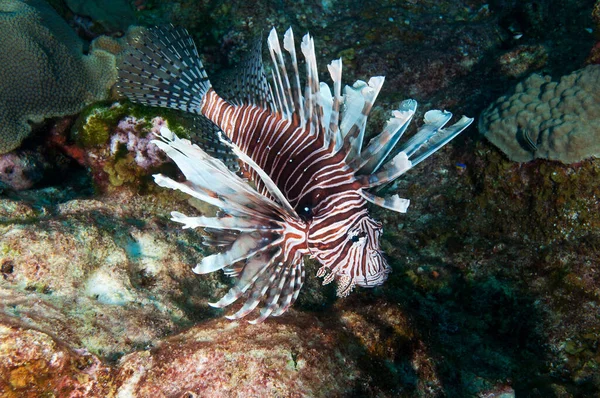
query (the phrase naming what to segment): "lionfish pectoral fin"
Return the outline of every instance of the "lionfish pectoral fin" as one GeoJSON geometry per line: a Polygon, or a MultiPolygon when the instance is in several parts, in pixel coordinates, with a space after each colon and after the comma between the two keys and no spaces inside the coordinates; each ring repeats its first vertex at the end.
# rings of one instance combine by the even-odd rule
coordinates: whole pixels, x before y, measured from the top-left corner
{"type": "Polygon", "coordinates": [[[288,216],[294,219],[299,219],[299,217],[294,209],[288,201],[284,194],[280,190],[267,173],[237,146],[233,143],[222,140],[233,149],[233,151],[240,159],[254,170],[262,181],[269,192],[278,202],[286,212],[288,216]]]}
{"type": "Polygon", "coordinates": [[[211,255],[203,258],[200,263],[195,266],[192,270],[194,273],[203,274],[214,272],[239,261],[245,260],[260,252],[268,249],[277,244],[271,240],[264,236],[253,233],[242,233],[228,250],[224,252],[211,255]]]}
{"type": "Polygon", "coordinates": [[[119,66],[119,81],[117,85],[118,91],[132,101],[146,105],[172,108],[199,114],[203,97],[211,86],[194,43],[187,30],[171,26],[147,29],[130,45],[119,66]]]}
{"type": "Polygon", "coordinates": [[[294,298],[295,285],[297,281],[296,275],[299,262],[301,268],[301,259],[296,259],[296,262],[280,262],[272,273],[269,282],[266,299],[258,317],[250,321],[251,324],[257,324],[263,322],[267,317],[271,315],[283,313],[289,306],[293,302],[294,298]]]}
{"type": "Polygon", "coordinates": [[[159,186],[181,191],[207,203],[216,206],[234,216],[239,216],[253,219],[258,227],[271,225],[277,214],[285,214],[285,210],[277,203],[259,193],[234,173],[220,160],[211,157],[199,147],[184,139],[180,139],[167,128],[163,126],[159,139],[152,141],[172,159],[183,173],[188,181],[182,182],[177,182],[160,174],[154,175],[155,181],[159,186]]]}
{"type": "Polygon", "coordinates": [[[183,229],[206,228],[210,228],[218,230],[233,230],[243,232],[262,231],[277,228],[274,226],[257,225],[256,221],[239,217],[207,217],[203,216],[193,217],[189,217],[177,211],[173,211],[171,214],[171,220],[183,224],[183,229]]]}
{"type": "Polygon", "coordinates": [[[274,310],[272,314],[274,316],[279,316],[285,312],[294,303],[298,296],[303,284],[305,275],[302,258],[292,266],[292,268],[288,283],[285,284],[281,294],[279,307],[274,310]]]}
{"type": "Polygon", "coordinates": [[[265,271],[269,269],[274,261],[279,257],[281,250],[279,249],[276,253],[262,252],[247,260],[237,278],[234,286],[229,290],[227,294],[218,301],[214,303],[209,303],[209,305],[218,308],[223,308],[237,301],[256,281],[265,271]]]}

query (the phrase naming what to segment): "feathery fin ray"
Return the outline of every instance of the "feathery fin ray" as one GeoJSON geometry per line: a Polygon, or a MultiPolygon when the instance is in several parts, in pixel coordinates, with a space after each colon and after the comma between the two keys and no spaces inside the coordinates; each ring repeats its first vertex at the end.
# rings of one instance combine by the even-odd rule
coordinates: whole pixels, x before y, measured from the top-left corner
{"type": "MultiPolygon", "coordinates": [[[[416,112],[417,104],[414,100],[403,101],[387,122],[382,132],[363,146],[367,119],[385,79],[379,76],[342,88],[342,62],[340,58],[327,65],[333,86],[319,81],[314,41],[308,33],[303,37],[299,47],[305,62],[305,81],[302,87],[292,28],[285,32],[282,45],[274,28],[267,39],[272,66],[270,80],[265,76],[259,44],[242,64],[245,70],[236,74],[228,103],[218,99],[214,92],[204,99],[211,86],[193,41],[185,29],[168,27],[151,29],[141,35],[124,58],[119,73],[118,90],[130,100],[152,106],[169,107],[197,114],[205,112],[229,133],[238,120],[228,119],[229,125],[220,123],[226,112],[228,118],[247,107],[279,115],[269,120],[293,127],[292,137],[285,136],[287,145],[319,145],[313,153],[322,153],[318,159],[311,154],[295,163],[306,172],[319,161],[342,155],[338,170],[325,168],[321,170],[324,179],[342,169],[354,185],[350,196],[357,210],[347,215],[361,221],[353,225],[349,222],[331,232],[341,241],[346,241],[345,233],[361,249],[366,242],[365,228],[378,243],[382,227],[368,217],[365,204],[369,202],[397,212],[406,212],[410,202],[395,195],[380,198],[368,190],[389,183],[437,151],[467,127],[474,120],[464,116],[455,124],[445,127],[453,115],[447,111],[433,110],[425,113],[424,123],[411,138],[396,148],[416,112]],[[202,107],[213,100],[228,111],[210,113],[202,107]]],[[[304,282],[303,255],[314,254],[310,245],[309,229],[316,218],[301,219],[293,206],[299,203],[288,181],[281,182],[279,171],[249,151],[243,129],[234,143],[226,139],[217,126],[195,146],[164,128],[155,142],[178,166],[186,178],[186,182],[178,182],[159,174],[154,176],[157,184],[166,188],[179,190],[222,209],[217,217],[189,217],[179,212],[171,212],[172,221],[183,224],[183,228],[202,228],[208,234],[202,243],[221,248],[221,252],[205,256],[193,271],[200,274],[221,269],[236,282],[221,299],[211,305],[218,308],[226,307],[243,298],[243,305],[228,319],[239,319],[249,314],[262,304],[257,317],[250,323],[260,323],[268,317],[281,315],[294,303],[304,282]],[[260,193],[233,172],[232,158],[250,168],[260,193]]],[[[341,250],[331,254],[335,262],[320,268],[316,276],[324,276],[323,284],[338,281],[338,295],[345,296],[356,286],[372,287],[383,283],[390,270],[381,253],[377,243],[362,271],[351,261],[340,262],[341,250]]],[[[308,194],[319,182],[314,178],[298,189],[301,195],[308,194]]],[[[281,150],[281,137],[268,137],[281,150]]],[[[288,153],[292,156],[302,153],[301,146],[288,153]]],[[[344,183],[332,178],[331,188],[344,183]]]]}

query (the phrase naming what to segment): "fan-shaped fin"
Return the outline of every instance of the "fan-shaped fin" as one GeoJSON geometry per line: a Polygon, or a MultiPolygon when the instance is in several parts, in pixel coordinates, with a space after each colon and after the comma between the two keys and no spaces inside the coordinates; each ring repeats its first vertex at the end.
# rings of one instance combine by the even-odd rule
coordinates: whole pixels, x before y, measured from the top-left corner
{"type": "Polygon", "coordinates": [[[265,171],[260,168],[253,160],[234,144],[230,142],[226,143],[231,147],[233,151],[239,158],[256,172],[264,184],[268,191],[283,207],[288,215],[289,216],[294,219],[299,219],[299,218],[294,209],[283,194],[265,171]]]}
{"type": "Polygon", "coordinates": [[[278,249],[274,254],[267,251],[260,253],[246,261],[241,272],[237,278],[235,285],[230,289],[226,295],[221,298],[217,303],[209,303],[212,307],[223,308],[231,304],[241,297],[247,290],[251,286],[252,286],[261,275],[272,266],[273,262],[279,258],[281,254],[281,249],[278,249]]]}
{"type": "Polygon", "coordinates": [[[202,274],[210,273],[221,269],[224,267],[249,258],[262,251],[278,245],[280,241],[267,237],[268,236],[252,233],[241,233],[231,247],[225,252],[211,255],[203,258],[200,263],[191,270],[195,273],[202,274]]]}
{"type": "Polygon", "coordinates": [[[171,213],[172,219],[170,220],[184,224],[182,228],[184,229],[193,228],[209,228],[216,229],[235,230],[245,232],[258,231],[265,230],[280,229],[280,226],[273,224],[269,226],[247,218],[227,216],[228,217],[207,217],[203,216],[193,217],[189,217],[177,211],[173,211],[171,213]]]}
{"type": "Polygon", "coordinates": [[[202,99],[211,86],[194,43],[187,30],[170,26],[166,27],[147,29],[140,37],[136,38],[124,56],[119,67],[119,81],[117,85],[118,91],[132,101],[151,106],[157,106],[178,109],[193,113],[200,114],[202,99]]]}

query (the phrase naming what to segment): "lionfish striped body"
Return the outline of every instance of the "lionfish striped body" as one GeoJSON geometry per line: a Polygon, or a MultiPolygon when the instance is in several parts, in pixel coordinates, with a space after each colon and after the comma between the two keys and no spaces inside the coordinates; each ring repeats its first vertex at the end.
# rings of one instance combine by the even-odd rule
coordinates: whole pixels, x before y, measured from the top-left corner
{"type": "Polygon", "coordinates": [[[333,82],[333,93],[325,83],[319,83],[313,41],[308,34],[302,40],[301,49],[306,65],[306,85],[301,89],[293,32],[289,28],[284,37],[282,50],[274,28],[267,39],[273,64],[271,83],[265,77],[259,46],[238,75],[229,99],[224,99],[212,88],[192,40],[184,29],[156,28],[145,32],[133,45],[120,67],[119,91],[131,100],[153,106],[164,106],[202,115],[213,123],[218,139],[208,134],[197,146],[177,137],[165,127],[156,143],[179,166],[188,181],[180,183],[161,175],[155,175],[155,181],[161,186],[180,190],[220,208],[218,217],[189,217],[177,212],[172,213],[173,220],[184,224],[184,228],[203,228],[209,232],[204,243],[225,248],[222,252],[205,257],[193,270],[200,274],[222,269],[237,282],[214,306],[225,307],[245,296],[245,304],[229,318],[242,318],[264,303],[255,322],[284,313],[297,297],[304,281],[303,256],[312,256],[322,264],[317,276],[324,276],[324,284],[337,280],[339,296],[345,296],[356,286],[371,287],[383,284],[390,269],[379,247],[382,225],[368,216],[367,202],[404,213],[410,201],[394,196],[386,198],[377,197],[367,189],[391,182],[439,149],[467,127],[473,120],[464,116],[452,126],[443,128],[452,116],[449,112],[430,111],[425,114],[425,123],[412,138],[390,155],[416,112],[416,101],[407,100],[395,111],[382,132],[362,148],[366,120],[384,79],[375,77],[341,89],[341,58],[328,66],[333,82]],[[242,173],[254,183],[254,188],[226,166],[223,148],[229,149],[238,161],[242,173]]]}

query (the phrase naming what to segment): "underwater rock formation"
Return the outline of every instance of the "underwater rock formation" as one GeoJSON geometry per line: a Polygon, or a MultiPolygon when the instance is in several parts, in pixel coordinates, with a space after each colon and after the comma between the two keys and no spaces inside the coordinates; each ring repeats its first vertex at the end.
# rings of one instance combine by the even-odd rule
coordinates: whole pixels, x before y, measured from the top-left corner
{"type": "MultiPolygon", "coordinates": [[[[367,320],[356,314],[345,315],[344,327],[329,319],[294,311],[287,317],[257,326],[222,319],[206,320],[215,314],[207,305],[208,300],[222,294],[227,287],[215,277],[195,277],[188,267],[194,262],[190,248],[200,242],[197,233],[176,231],[163,237],[163,220],[168,212],[163,205],[177,199],[178,194],[138,196],[122,192],[105,198],[69,200],[42,208],[2,198],[0,202],[0,316],[0,391],[7,397],[69,396],[98,397],[119,396],[134,397],[182,395],[187,392],[192,396],[219,397],[238,391],[251,392],[258,396],[298,396],[298,392],[311,396],[338,396],[351,393],[366,376],[358,363],[365,353],[349,331],[360,330],[362,335],[372,328],[367,320]]],[[[374,345],[385,345],[385,339],[374,336],[369,338],[374,345]]],[[[398,309],[390,308],[381,314],[391,313],[399,319],[398,309]]],[[[45,202],[53,202],[51,189],[45,202]]],[[[405,320],[395,327],[407,328],[405,320]]]]}
{"type": "Polygon", "coordinates": [[[129,1],[127,0],[112,0],[108,1],[102,0],[65,0],[68,7],[76,14],[89,17],[95,22],[100,24],[107,29],[113,31],[120,30],[125,31],[129,25],[135,23],[135,15],[129,1]]]}
{"type": "Polygon", "coordinates": [[[587,158],[600,156],[600,66],[590,65],[561,78],[559,82],[553,82],[550,77],[534,74],[516,86],[513,92],[501,97],[489,106],[481,115],[479,121],[479,132],[504,152],[512,160],[518,162],[527,162],[537,158],[557,160],[567,164],[581,161],[587,158]]]}
{"type": "Polygon", "coordinates": [[[18,147],[23,139],[30,134],[31,128],[30,123],[38,123],[49,117],[63,116],[79,112],[87,104],[107,98],[109,90],[116,78],[115,56],[104,50],[92,48],[88,54],[84,55],[84,44],[61,17],[44,0],[0,0],[0,63],[2,67],[0,71],[0,121],[0,153],[6,153],[18,147]]]}
{"type": "Polygon", "coordinates": [[[5,154],[0,154],[0,193],[4,187],[15,190],[22,190],[31,188],[36,183],[42,179],[47,165],[40,154],[30,151],[24,151],[22,152],[17,151],[5,154]]]}

